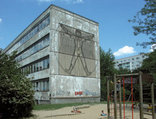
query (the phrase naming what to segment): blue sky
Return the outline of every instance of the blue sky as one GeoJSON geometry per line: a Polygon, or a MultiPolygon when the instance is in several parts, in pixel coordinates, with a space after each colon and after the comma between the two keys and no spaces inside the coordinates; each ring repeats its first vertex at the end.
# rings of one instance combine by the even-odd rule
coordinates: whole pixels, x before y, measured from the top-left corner
{"type": "Polygon", "coordinates": [[[143,49],[142,47],[138,46],[136,46],[136,42],[143,42],[143,38],[144,39],[148,38],[144,35],[134,36],[132,27],[134,24],[128,22],[129,19],[133,18],[133,17],[136,13],[138,11],[144,6],[144,0],[0,0],[0,48],[4,48],[13,40],[37,17],[51,4],[53,4],[59,6],[68,10],[86,17],[95,21],[99,23],[100,46],[106,51],[110,48],[114,54],[116,58],[117,59],[129,56],[136,55],[141,52],[149,52],[150,48],[143,49]]]}

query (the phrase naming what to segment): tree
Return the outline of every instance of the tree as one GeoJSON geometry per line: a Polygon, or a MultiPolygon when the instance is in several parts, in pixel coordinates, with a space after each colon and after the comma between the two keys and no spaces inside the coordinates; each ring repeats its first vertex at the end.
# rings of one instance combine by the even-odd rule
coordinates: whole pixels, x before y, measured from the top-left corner
{"type": "Polygon", "coordinates": [[[142,64],[141,70],[143,70],[143,71],[148,73],[152,73],[155,79],[156,82],[156,50],[154,50],[154,51],[149,54],[148,53],[148,58],[144,59],[143,63],[142,64]]]}
{"type": "Polygon", "coordinates": [[[156,18],[155,20],[156,16],[156,1],[154,0],[145,0],[145,4],[144,6],[131,21],[130,19],[129,22],[137,23],[138,24],[137,26],[133,26],[134,31],[134,35],[143,34],[149,35],[148,36],[150,40],[146,42],[138,43],[136,44],[139,45],[140,45],[144,47],[144,48],[149,45],[156,44],[156,18]]]}
{"type": "Polygon", "coordinates": [[[1,50],[0,52],[0,113],[4,114],[3,115],[3,117],[15,117],[15,118],[28,116],[31,115],[31,110],[32,112],[34,102],[33,97],[34,92],[33,94],[32,86],[30,80],[25,77],[21,72],[18,64],[16,63],[15,58],[16,54],[14,53],[11,55],[4,54],[1,50]]]}
{"type": "Polygon", "coordinates": [[[100,69],[101,83],[101,98],[102,100],[106,100],[107,98],[106,99],[107,95],[106,93],[107,89],[106,76],[111,76],[113,75],[115,70],[114,67],[114,59],[115,59],[113,54],[112,53],[110,49],[106,52],[101,48],[100,49],[100,69]]]}
{"type": "Polygon", "coordinates": [[[128,69],[122,68],[120,68],[114,72],[117,74],[128,74],[132,72],[128,69]]]}
{"type": "Polygon", "coordinates": [[[154,50],[154,51],[149,54],[148,53],[148,58],[144,59],[144,61],[143,61],[141,69],[146,71],[149,72],[154,72],[152,73],[156,72],[156,50],[154,50]]]}
{"type": "Polygon", "coordinates": [[[110,49],[106,52],[101,48],[100,49],[100,64],[101,76],[109,76],[114,74],[114,63],[115,65],[114,60],[115,58],[110,49]]]}

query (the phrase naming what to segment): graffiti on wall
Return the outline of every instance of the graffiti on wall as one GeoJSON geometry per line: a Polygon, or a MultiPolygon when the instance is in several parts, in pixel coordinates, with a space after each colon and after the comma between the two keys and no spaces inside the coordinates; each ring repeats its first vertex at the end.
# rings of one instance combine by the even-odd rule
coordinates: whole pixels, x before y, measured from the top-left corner
{"type": "Polygon", "coordinates": [[[82,95],[84,93],[81,91],[75,91],[75,95],[82,95]]]}

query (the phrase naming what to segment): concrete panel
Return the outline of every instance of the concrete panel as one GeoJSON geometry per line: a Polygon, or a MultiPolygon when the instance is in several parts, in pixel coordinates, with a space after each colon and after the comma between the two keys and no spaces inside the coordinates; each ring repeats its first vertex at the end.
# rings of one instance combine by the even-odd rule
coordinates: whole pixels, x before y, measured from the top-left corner
{"type": "Polygon", "coordinates": [[[59,58],[58,62],[59,67],[58,71],[59,69],[59,74],[62,75],[76,76],[85,77],[96,77],[96,67],[95,60],[93,60],[81,57],[74,56],[62,54],[59,54],[59,58]]]}
{"type": "Polygon", "coordinates": [[[51,93],[47,92],[42,92],[38,91],[37,93],[36,91],[34,97],[35,95],[35,99],[41,100],[39,102],[39,104],[49,104],[50,102],[50,95],[49,94],[51,93]]]}
{"type": "Polygon", "coordinates": [[[93,41],[94,35],[83,31],[79,29],[76,29],[72,27],[70,27],[66,25],[60,24],[61,30],[59,34],[59,53],[61,53],[71,55],[81,56],[86,58],[95,59],[95,42],[93,41]]]}
{"type": "Polygon", "coordinates": [[[96,78],[100,79],[100,61],[96,60],[95,64],[96,62],[96,78]]]}
{"type": "Polygon", "coordinates": [[[96,102],[100,102],[100,97],[81,97],[77,98],[53,98],[49,101],[54,104],[58,104],[71,103],[79,103],[80,102],[85,103],[96,102]]]}
{"type": "Polygon", "coordinates": [[[59,26],[60,23],[62,23],[66,24],[70,26],[73,26],[73,15],[62,11],[58,9],[52,9],[51,12],[52,16],[51,23],[52,21],[51,28],[52,29],[57,30],[59,26]]]}
{"type": "Polygon", "coordinates": [[[58,32],[55,30],[51,30],[50,33],[50,52],[58,52],[58,42],[59,36],[59,32],[58,32]]]}
{"type": "MultiPolygon", "coordinates": [[[[53,8],[55,9],[51,9],[51,18],[52,16],[51,20],[52,24],[51,22],[51,29],[57,30],[58,32],[59,24],[61,23],[72,27],[78,29],[83,30],[92,34],[97,35],[96,32],[97,34],[98,28],[98,24],[88,20],[84,18],[74,14],[75,13],[72,13],[65,11],[62,10],[57,8],[58,9],[53,8]]],[[[92,39],[96,41],[99,39],[92,39]]]]}
{"type": "Polygon", "coordinates": [[[89,32],[89,24],[91,23],[87,22],[83,22],[82,30],[88,32],[89,32]]]}
{"type": "Polygon", "coordinates": [[[51,92],[52,98],[67,97],[100,97],[100,79],[92,78],[80,77],[64,76],[58,75],[54,75],[52,76],[51,77],[51,90],[52,88],[51,92]],[[78,92],[82,92],[81,94],[78,92]]]}
{"type": "Polygon", "coordinates": [[[44,70],[30,74],[26,77],[30,78],[31,80],[35,80],[42,79],[50,77],[50,73],[49,69],[46,69],[44,70]]]}
{"type": "Polygon", "coordinates": [[[50,52],[50,75],[54,75],[58,74],[58,53],[54,52],[50,52]]]}

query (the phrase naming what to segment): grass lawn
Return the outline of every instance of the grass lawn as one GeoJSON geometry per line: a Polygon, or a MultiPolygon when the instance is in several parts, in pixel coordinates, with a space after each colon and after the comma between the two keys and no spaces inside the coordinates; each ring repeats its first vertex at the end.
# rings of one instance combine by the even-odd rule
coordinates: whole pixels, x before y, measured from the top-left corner
{"type": "Polygon", "coordinates": [[[104,102],[94,103],[76,103],[62,104],[45,104],[35,105],[33,109],[34,110],[54,110],[59,109],[65,107],[77,106],[86,104],[87,105],[101,104],[106,104],[107,103],[105,100],[104,102]]]}

